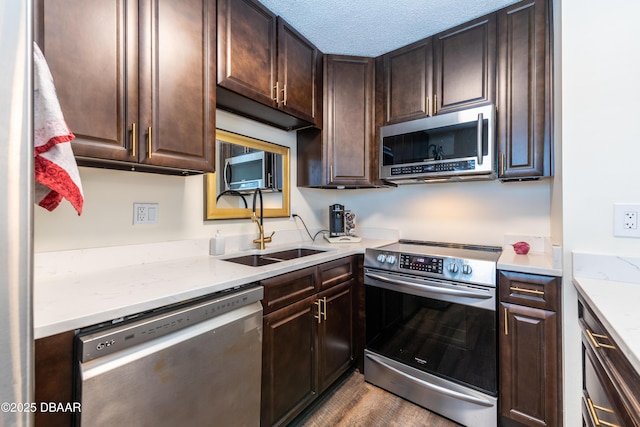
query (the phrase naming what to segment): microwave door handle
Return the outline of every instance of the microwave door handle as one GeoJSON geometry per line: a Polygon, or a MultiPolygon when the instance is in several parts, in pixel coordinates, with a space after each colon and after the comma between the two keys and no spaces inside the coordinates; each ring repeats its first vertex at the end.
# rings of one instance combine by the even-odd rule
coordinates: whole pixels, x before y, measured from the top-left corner
{"type": "Polygon", "coordinates": [[[478,165],[483,165],[483,149],[482,151],[483,145],[483,114],[479,112],[477,123],[477,161],[478,165]]]}
{"type": "Polygon", "coordinates": [[[230,184],[232,176],[230,175],[232,174],[231,165],[228,161],[225,166],[224,175],[224,180],[226,185],[226,189],[230,189],[230,184]]]}

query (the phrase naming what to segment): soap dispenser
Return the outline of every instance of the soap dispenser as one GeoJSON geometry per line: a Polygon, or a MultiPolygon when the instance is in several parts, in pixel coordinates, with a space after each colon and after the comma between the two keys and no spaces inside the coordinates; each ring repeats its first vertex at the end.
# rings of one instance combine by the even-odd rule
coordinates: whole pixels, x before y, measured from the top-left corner
{"type": "Polygon", "coordinates": [[[220,234],[220,230],[217,230],[215,236],[210,241],[210,255],[220,255],[224,254],[225,248],[225,241],[224,237],[220,234]]]}

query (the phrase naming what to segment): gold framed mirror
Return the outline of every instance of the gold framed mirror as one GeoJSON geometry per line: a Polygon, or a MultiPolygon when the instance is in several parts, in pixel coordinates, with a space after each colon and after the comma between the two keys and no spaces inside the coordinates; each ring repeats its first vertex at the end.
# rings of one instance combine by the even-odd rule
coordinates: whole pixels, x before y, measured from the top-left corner
{"type": "MultiPolygon", "coordinates": [[[[205,220],[250,218],[252,213],[253,197],[256,188],[260,188],[263,194],[263,217],[286,217],[290,215],[290,151],[287,147],[218,129],[216,133],[216,173],[205,174],[205,220]]],[[[261,208],[257,202],[256,209],[261,208]]]]}

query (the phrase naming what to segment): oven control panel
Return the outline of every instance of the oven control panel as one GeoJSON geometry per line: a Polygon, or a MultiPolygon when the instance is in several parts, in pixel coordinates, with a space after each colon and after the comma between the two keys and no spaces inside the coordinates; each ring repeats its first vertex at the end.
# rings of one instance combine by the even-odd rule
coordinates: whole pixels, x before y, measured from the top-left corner
{"type": "Polygon", "coordinates": [[[400,254],[400,259],[399,268],[404,269],[439,274],[443,274],[444,259],[440,257],[435,257],[418,255],[400,254]]]}

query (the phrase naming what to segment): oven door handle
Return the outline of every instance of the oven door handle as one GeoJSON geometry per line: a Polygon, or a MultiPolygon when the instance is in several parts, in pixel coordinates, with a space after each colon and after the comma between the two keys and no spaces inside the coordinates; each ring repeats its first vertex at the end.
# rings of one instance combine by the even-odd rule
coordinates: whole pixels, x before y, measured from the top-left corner
{"type": "Polygon", "coordinates": [[[367,354],[366,357],[378,364],[411,381],[441,394],[482,406],[489,407],[495,405],[491,401],[445,388],[412,376],[402,371],[391,366],[375,356],[371,354],[367,354]]]}
{"type": "MultiPolygon", "coordinates": [[[[418,291],[434,293],[445,295],[464,297],[479,299],[489,299],[493,296],[488,292],[482,293],[465,290],[460,290],[444,288],[437,286],[432,286],[420,283],[416,283],[406,280],[399,279],[394,277],[389,277],[379,274],[366,272],[365,275],[370,278],[398,286],[402,286],[417,290],[418,291]]],[[[389,288],[387,288],[393,290],[395,289],[389,288]]]]}

